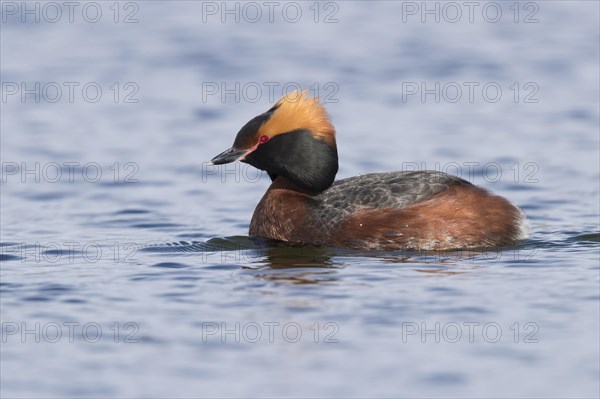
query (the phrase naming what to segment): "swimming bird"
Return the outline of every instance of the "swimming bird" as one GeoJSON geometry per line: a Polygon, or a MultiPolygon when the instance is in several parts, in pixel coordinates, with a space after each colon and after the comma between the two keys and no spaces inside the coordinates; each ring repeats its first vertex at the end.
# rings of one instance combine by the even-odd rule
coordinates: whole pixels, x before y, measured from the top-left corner
{"type": "Polygon", "coordinates": [[[407,249],[422,250],[445,250],[510,245],[523,237],[523,213],[505,198],[493,194],[461,178],[437,171],[409,171],[366,174],[334,181],[338,168],[338,158],[335,129],[323,105],[305,91],[296,91],[283,97],[270,109],[247,122],[237,134],[232,147],[213,158],[210,163],[216,165],[239,161],[247,163],[268,173],[272,183],[256,207],[249,228],[249,235],[297,244],[383,250],[407,249]]]}

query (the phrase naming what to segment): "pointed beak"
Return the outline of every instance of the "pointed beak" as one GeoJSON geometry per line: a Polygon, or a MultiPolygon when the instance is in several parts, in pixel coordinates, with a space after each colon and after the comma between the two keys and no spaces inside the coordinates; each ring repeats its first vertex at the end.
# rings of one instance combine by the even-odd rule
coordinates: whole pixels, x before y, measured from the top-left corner
{"type": "Polygon", "coordinates": [[[213,158],[210,162],[214,165],[226,164],[240,160],[247,154],[248,150],[246,149],[237,149],[231,148],[226,150],[213,158]]]}

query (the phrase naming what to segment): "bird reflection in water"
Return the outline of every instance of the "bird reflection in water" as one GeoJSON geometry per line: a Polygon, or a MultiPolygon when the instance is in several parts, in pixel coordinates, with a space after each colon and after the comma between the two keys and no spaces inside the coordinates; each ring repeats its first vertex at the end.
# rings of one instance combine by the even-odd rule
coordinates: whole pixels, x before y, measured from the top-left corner
{"type": "Polygon", "coordinates": [[[284,282],[296,284],[317,284],[333,282],[339,280],[338,269],[339,265],[332,258],[336,255],[332,249],[324,247],[300,246],[294,246],[284,245],[274,242],[270,242],[270,245],[254,252],[254,262],[260,264],[260,267],[246,267],[252,269],[255,276],[275,282],[284,282]]]}

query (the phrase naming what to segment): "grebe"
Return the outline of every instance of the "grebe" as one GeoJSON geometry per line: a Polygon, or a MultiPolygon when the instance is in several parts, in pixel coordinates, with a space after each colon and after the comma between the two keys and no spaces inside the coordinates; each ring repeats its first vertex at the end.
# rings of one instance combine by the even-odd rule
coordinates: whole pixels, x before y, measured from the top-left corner
{"type": "Polygon", "coordinates": [[[323,105],[303,91],[290,93],[282,98],[266,112],[253,118],[239,131],[231,148],[213,158],[211,162],[216,165],[239,161],[247,163],[268,173],[273,182],[255,209],[249,228],[249,235],[299,244],[389,250],[396,249],[441,250],[509,245],[523,237],[521,210],[502,197],[497,196],[460,178],[436,171],[420,171],[375,173],[334,181],[338,166],[335,130],[323,105]]]}

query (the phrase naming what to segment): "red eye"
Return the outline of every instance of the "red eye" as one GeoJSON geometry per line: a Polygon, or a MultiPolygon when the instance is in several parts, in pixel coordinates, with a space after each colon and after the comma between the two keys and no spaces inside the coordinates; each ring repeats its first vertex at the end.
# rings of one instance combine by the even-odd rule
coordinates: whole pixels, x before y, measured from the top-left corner
{"type": "Polygon", "coordinates": [[[269,137],[265,135],[264,135],[259,138],[259,143],[262,143],[260,144],[267,142],[269,139],[269,137]]]}

